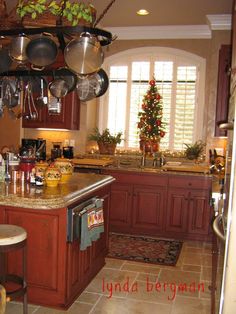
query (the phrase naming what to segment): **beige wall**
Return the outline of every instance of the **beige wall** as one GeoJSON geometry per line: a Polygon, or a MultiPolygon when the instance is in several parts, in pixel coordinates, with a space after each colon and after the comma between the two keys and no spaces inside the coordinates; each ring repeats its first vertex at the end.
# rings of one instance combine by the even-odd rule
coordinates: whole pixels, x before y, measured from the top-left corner
{"type": "MultiPolygon", "coordinates": [[[[230,44],[230,31],[212,31],[212,39],[204,39],[160,40],[143,40],[115,41],[106,49],[105,47],[105,55],[109,56],[128,49],[139,47],[153,46],[170,47],[184,50],[198,55],[206,59],[206,79],[205,102],[204,127],[205,140],[211,145],[217,146],[216,139],[213,140],[214,121],[216,97],[218,63],[218,54],[221,44],[230,44]]],[[[91,101],[86,104],[82,102],[81,107],[81,117],[80,130],[78,131],[65,132],[47,131],[40,131],[29,129],[23,130],[23,137],[31,138],[44,137],[47,141],[47,149],[49,152],[52,146],[51,142],[60,140],[62,142],[66,139],[74,139],[76,144],[75,151],[77,153],[83,153],[86,149],[87,136],[91,129],[97,125],[97,107],[95,101],[91,101]]],[[[7,144],[13,144],[19,141],[19,135],[20,129],[13,127],[14,121],[7,121],[0,119],[0,127],[2,123],[2,129],[8,128],[9,135],[8,138],[0,136],[0,146],[7,144]]]]}

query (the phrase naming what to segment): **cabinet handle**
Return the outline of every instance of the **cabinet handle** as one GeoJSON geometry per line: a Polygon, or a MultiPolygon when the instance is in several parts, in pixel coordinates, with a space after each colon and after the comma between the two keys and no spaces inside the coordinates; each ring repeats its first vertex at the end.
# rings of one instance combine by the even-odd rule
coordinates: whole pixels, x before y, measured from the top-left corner
{"type": "Polygon", "coordinates": [[[190,182],[187,184],[190,186],[192,186],[192,183],[190,182]]]}

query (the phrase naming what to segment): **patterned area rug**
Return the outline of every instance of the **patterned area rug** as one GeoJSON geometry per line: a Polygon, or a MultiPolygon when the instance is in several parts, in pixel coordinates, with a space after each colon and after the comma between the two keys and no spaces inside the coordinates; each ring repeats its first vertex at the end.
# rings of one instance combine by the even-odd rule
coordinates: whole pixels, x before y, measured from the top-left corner
{"type": "Polygon", "coordinates": [[[171,266],[175,266],[181,251],[182,246],[182,242],[173,240],[160,239],[151,237],[143,236],[126,235],[114,233],[110,233],[109,246],[109,250],[108,257],[122,259],[147,263],[158,264],[171,266]]]}

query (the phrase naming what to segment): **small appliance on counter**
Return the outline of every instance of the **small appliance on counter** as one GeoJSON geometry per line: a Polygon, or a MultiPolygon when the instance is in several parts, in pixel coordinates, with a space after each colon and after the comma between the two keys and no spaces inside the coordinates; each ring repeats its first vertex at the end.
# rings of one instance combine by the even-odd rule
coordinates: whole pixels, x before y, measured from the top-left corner
{"type": "Polygon", "coordinates": [[[62,157],[61,142],[53,142],[53,148],[51,150],[51,160],[53,161],[58,158],[61,158],[62,157]]]}
{"type": "Polygon", "coordinates": [[[21,147],[19,153],[20,159],[19,170],[25,173],[25,177],[26,181],[29,181],[30,179],[30,174],[35,166],[36,159],[35,154],[35,148],[31,146],[27,145],[21,147]]]}
{"type": "Polygon", "coordinates": [[[35,151],[35,155],[36,161],[40,161],[41,160],[45,161],[46,159],[46,140],[39,138],[37,139],[22,139],[22,148],[33,147],[34,151],[35,151]]]}
{"type": "Polygon", "coordinates": [[[74,147],[72,146],[65,146],[67,147],[63,147],[63,157],[69,159],[73,159],[74,155],[74,147]]]}

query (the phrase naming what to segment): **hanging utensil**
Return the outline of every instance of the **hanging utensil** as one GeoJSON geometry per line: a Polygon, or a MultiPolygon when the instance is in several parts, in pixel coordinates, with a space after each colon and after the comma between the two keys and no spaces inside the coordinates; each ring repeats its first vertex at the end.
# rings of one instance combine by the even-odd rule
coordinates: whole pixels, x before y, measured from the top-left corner
{"type": "Polygon", "coordinates": [[[48,100],[47,96],[44,96],[44,80],[41,76],[40,81],[40,88],[41,86],[40,95],[37,97],[36,101],[36,105],[40,107],[42,107],[46,105],[47,105],[48,100]]]}
{"type": "Polygon", "coordinates": [[[3,115],[3,100],[2,102],[3,94],[3,87],[1,83],[0,88],[1,89],[0,96],[0,117],[4,116],[3,115]]]}
{"type": "Polygon", "coordinates": [[[6,107],[11,108],[12,108],[18,105],[19,97],[20,96],[15,96],[15,82],[9,79],[5,79],[3,82],[3,89],[4,95],[2,99],[3,102],[6,107]]]}
{"type": "Polygon", "coordinates": [[[24,118],[29,120],[30,119],[34,120],[38,118],[38,112],[35,105],[34,101],[31,87],[31,83],[29,81],[27,85],[26,85],[24,98],[23,109],[23,116],[24,118]]]}

